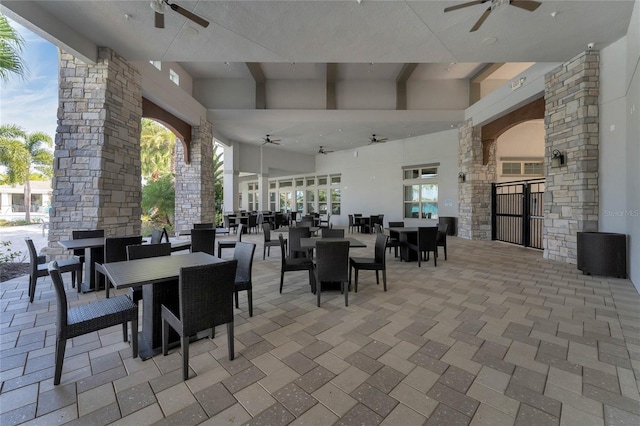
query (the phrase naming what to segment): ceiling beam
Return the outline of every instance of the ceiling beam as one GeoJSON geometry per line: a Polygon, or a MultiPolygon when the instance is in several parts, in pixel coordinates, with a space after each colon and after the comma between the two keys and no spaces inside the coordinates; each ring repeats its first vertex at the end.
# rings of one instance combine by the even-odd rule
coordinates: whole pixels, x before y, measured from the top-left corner
{"type": "Polygon", "coordinates": [[[419,64],[416,63],[405,63],[396,78],[396,110],[407,110],[407,93],[406,84],[408,80],[419,64]]]}
{"type": "Polygon", "coordinates": [[[246,65],[254,80],[256,85],[255,98],[255,109],[266,109],[266,79],[262,69],[260,63],[254,62],[247,62],[246,65]]]}
{"type": "Polygon", "coordinates": [[[326,109],[331,110],[337,109],[336,92],[337,63],[326,63],[326,109]]]}

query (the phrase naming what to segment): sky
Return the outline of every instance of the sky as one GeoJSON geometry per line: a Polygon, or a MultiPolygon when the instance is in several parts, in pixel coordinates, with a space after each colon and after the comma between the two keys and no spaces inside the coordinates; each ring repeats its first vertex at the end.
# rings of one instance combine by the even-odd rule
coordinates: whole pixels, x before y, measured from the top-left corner
{"type": "Polygon", "coordinates": [[[22,54],[29,71],[24,79],[12,75],[6,83],[0,82],[0,124],[15,124],[23,128],[27,133],[42,132],[50,136],[53,142],[55,139],[57,120],[58,94],[58,52],[57,47],[14,21],[9,20],[11,26],[19,32],[25,41],[22,54]]]}

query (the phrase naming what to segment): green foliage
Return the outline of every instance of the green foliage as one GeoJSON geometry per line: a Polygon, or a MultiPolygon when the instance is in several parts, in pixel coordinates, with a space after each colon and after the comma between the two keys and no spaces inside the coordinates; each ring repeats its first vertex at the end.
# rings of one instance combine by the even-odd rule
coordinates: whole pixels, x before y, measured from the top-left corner
{"type": "Polygon", "coordinates": [[[14,28],[13,29],[4,15],[0,14],[0,80],[4,82],[8,81],[9,77],[13,74],[23,78],[29,73],[22,57],[22,49],[24,44],[24,40],[14,28]]]}
{"type": "Polygon", "coordinates": [[[141,206],[144,214],[148,215],[151,222],[160,226],[165,225],[172,225],[172,220],[175,210],[175,183],[172,175],[166,175],[157,180],[148,182],[142,189],[142,201],[141,206]]]}
{"type": "Polygon", "coordinates": [[[142,177],[146,180],[156,180],[163,176],[174,173],[175,166],[174,161],[175,135],[169,130],[160,124],[150,119],[143,118],[141,122],[142,126],[141,135],[141,167],[142,177]]]}
{"type": "Polygon", "coordinates": [[[22,256],[22,253],[18,251],[13,251],[11,248],[11,241],[0,241],[0,264],[13,262],[16,259],[22,256]]]}
{"type": "Polygon", "coordinates": [[[223,216],[222,212],[223,208],[223,165],[223,150],[222,146],[218,144],[214,144],[213,171],[214,169],[214,191],[215,213],[215,223],[220,225],[223,221],[223,216]]]}

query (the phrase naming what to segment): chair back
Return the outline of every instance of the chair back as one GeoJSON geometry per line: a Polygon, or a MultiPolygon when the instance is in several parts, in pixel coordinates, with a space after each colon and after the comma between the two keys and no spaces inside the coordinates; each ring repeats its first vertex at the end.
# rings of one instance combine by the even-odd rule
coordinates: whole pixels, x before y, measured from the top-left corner
{"type": "Polygon", "coordinates": [[[315,256],[317,280],[321,282],[344,282],[348,281],[349,249],[349,241],[324,241],[320,240],[316,242],[316,254],[315,256]]]}
{"type": "Polygon", "coordinates": [[[127,256],[127,260],[132,260],[163,256],[167,256],[171,255],[171,243],[158,243],[156,244],[150,244],[130,245],[126,247],[127,256]]]}
{"type": "Polygon", "coordinates": [[[268,222],[264,222],[262,226],[263,230],[264,240],[265,243],[271,241],[271,226],[268,222]]]}
{"type": "Polygon", "coordinates": [[[228,229],[230,228],[230,219],[228,215],[224,215],[223,217],[224,227],[228,229]]]}
{"type": "Polygon", "coordinates": [[[418,227],[418,245],[421,251],[426,251],[424,250],[432,251],[436,251],[437,241],[438,226],[434,226],[432,227],[418,227]]]}
{"type": "Polygon", "coordinates": [[[357,217],[362,217],[362,214],[358,213],[355,213],[353,214],[354,218],[357,217]]]}
{"type": "Polygon", "coordinates": [[[438,235],[437,239],[438,245],[442,245],[446,241],[446,237],[448,232],[448,223],[439,223],[438,226],[438,235]]]}
{"type": "Polygon", "coordinates": [[[203,252],[207,253],[211,255],[215,255],[215,244],[216,230],[213,228],[207,228],[197,229],[195,228],[191,230],[191,252],[203,252]]]}
{"type": "Polygon", "coordinates": [[[375,263],[385,266],[386,258],[386,248],[389,236],[379,231],[376,236],[375,247],[374,251],[375,263]]]}
{"type": "Polygon", "coordinates": [[[233,259],[237,261],[237,266],[235,280],[236,283],[251,283],[252,279],[252,266],[256,244],[245,242],[237,242],[234,251],[233,259]]]}
{"type": "Polygon", "coordinates": [[[244,229],[245,225],[243,224],[238,224],[237,233],[237,241],[242,241],[242,234],[244,233],[244,229]]]}
{"type": "Polygon", "coordinates": [[[254,228],[257,226],[258,220],[258,216],[254,214],[251,214],[248,219],[248,225],[249,229],[254,228]]]}
{"type": "Polygon", "coordinates": [[[389,228],[396,228],[400,227],[403,228],[405,226],[404,222],[389,222],[389,228]]]}
{"type": "Polygon", "coordinates": [[[286,261],[286,251],[285,246],[284,239],[282,234],[279,234],[279,237],[278,237],[280,245],[281,251],[281,269],[283,272],[285,267],[286,261]]]}
{"type": "Polygon", "coordinates": [[[25,242],[27,245],[29,253],[30,267],[30,272],[31,276],[35,276],[37,271],[38,260],[38,256],[37,251],[33,242],[30,237],[25,237],[25,242]]]}
{"type": "Polygon", "coordinates": [[[354,215],[350,214],[348,216],[348,226],[350,227],[354,226],[354,221],[353,216],[354,215]]]}
{"type": "Polygon", "coordinates": [[[309,228],[313,226],[313,219],[304,218],[300,221],[296,223],[296,227],[304,227],[309,228]]]}
{"type": "Polygon", "coordinates": [[[126,247],[130,245],[138,245],[142,244],[142,236],[132,236],[130,237],[108,237],[105,239],[104,254],[104,263],[118,262],[127,260],[127,254],[126,247]]]}
{"type": "MultiPolygon", "coordinates": [[[[72,240],[87,238],[98,238],[105,237],[104,230],[100,229],[93,230],[78,230],[72,231],[72,240]]],[[[72,252],[76,256],[80,256],[83,260],[85,253],[84,249],[76,249],[72,252]]]]}
{"type": "Polygon", "coordinates": [[[161,243],[165,231],[164,229],[162,230],[154,228],[152,231],[151,240],[150,239],[150,244],[156,244],[161,243]]]}
{"type": "Polygon", "coordinates": [[[296,211],[292,211],[290,214],[290,218],[291,222],[296,222],[297,220],[297,216],[298,212],[296,211]]]}
{"type": "Polygon", "coordinates": [[[297,250],[301,248],[301,244],[300,242],[301,238],[310,238],[310,231],[308,227],[293,227],[289,229],[289,247],[290,251],[297,250]]]}
{"type": "Polygon", "coordinates": [[[57,305],[57,320],[56,322],[57,336],[61,336],[61,330],[68,324],[68,303],[63,281],[57,261],[53,261],[48,263],[48,271],[52,281],[56,293],[57,305]]]}
{"type": "Polygon", "coordinates": [[[344,229],[322,228],[321,229],[321,238],[344,238],[344,233],[345,235],[344,229]]]}
{"type": "Polygon", "coordinates": [[[214,228],[214,224],[212,223],[194,223],[193,225],[193,229],[209,229],[214,228]]]}
{"type": "Polygon", "coordinates": [[[231,260],[212,264],[181,268],[179,276],[179,315],[182,323],[184,336],[191,336],[202,330],[221,324],[233,322],[233,305],[234,283],[237,266],[237,260],[231,260]]]}

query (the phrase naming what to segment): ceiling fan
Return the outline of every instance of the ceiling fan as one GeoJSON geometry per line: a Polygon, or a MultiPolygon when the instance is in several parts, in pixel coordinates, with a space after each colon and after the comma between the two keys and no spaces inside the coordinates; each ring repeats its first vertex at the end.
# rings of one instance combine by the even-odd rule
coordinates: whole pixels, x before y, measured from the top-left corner
{"type": "Polygon", "coordinates": [[[323,146],[319,146],[318,154],[321,154],[326,155],[326,154],[334,152],[333,150],[325,150],[323,146]]]}
{"type": "Polygon", "coordinates": [[[493,10],[504,5],[511,5],[529,11],[535,11],[541,4],[540,2],[532,0],[476,0],[445,8],[444,13],[467,7],[490,2],[490,5],[480,17],[470,31],[471,32],[478,30],[493,10]]]}
{"type": "Polygon", "coordinates": [[[155,28],[164,28],[164,14],[168,7],[169,8],[196,23],[206,28],[209,24],[209,22],[201,17],[189,11],[174,3],[171,3],[167,0],[150,0],[150,7],[155,11],[155,28]]]}
{"type": "Polygon", "coordinates": [[[269,134],[267,134],[265,139],[264,137],[263,140],[264,141],[262,145],[270,144],[279,145],[281,145],[278,143],[282,140],[276,139],[271,139],[269,134]]]}
{"type": "Polygon", "coordinates": [[[382,143],[388,141],[388,138],[376,138],[376,136],[374,133],[371,138],[369,140],[369,144],[382,143]]]}

